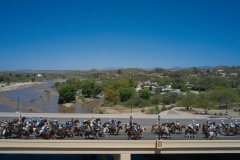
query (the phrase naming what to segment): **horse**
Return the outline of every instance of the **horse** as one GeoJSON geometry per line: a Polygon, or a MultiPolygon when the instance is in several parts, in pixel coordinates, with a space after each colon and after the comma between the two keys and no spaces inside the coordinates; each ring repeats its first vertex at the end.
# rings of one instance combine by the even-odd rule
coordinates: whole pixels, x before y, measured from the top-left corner
{"type": "Polygon", "coordinates": [[[185,137],[190,138],[191,137],[195,138],[197,133],[196,134],[196,130],[195,129],[191,129],[187,128],[185,131],[185,137]]]}
{"type": "Polygon", "coordinates": [[[20,130],[18,133],[18,139],[23,136],[26,136],[26,139],[30,138],[30,133],[23,130],[20,130]]]}
{"type": "Polygon", "coordinates": [[[157,133],[159,132],[159,126],[157,125],[152,125],[151,132],[152,133],[156,134],[157,133]]]}
{"type": "Polygon", "coordinates": [[[225,135],[236,135],[238,134],[238,130],[235,126],[233,129],[229,127],[230,128],[226,128],[225,131],[225,135]],[[232,134],[230,134],[230,133],[231,133],[232,134]]]}
{"type": "Polygon", "coordinates": [[[162,126],[165,126],[170,128],[174,125],[176,124],[173,122],[171,123],[162,123],[162,126]]]}
{"type": "Polygon", "coordinates": [[[40,136],[40,138],[49,139],[53,137],[53,139],[55,139],[54,135],[54,131],[52,130],[49,132],[44,131],[40,134],[39,138],[40,136]]]}
{"type": "Polygon", "coordinates": [[[203,138],[207,138],[209,140],[213,140],[218,139],[219,141],[219,134],[217,133],[213,133],[215,132],[208,130],[210,129],[207,129],[204,134],[205,134],[205,137],[203,138]]]}
{"type": "Polygon", "coordinates": [[[179,135],[181,133],[182,135],[182,129],[187,127],[183,126],[185,125],[179,126],[174,125],[174,126],[171,127],[171,131],[174,132],[176,131],[174,130],[178,130],[179,132],[178,131],[179,135]]]}
{"type": "Polygon", "coordinates": [[[116,126],[108,127],[110,135],[115,133],[115,131],[118,136],[118,134],[120,129],[121,129],[123,128],[119,126],[121,122],[122,121],[118,121],[117,123],[116,121],[117,125],[116,126]]]}
{"type": "Polygon", "coordinates": [[[141,127],[138,131],[137,129],[137,134],[133,129],[129,128],[127,130],[127,135],[129,140],[131,140],[133,138],[137,140],[137,139],[141,139],[142,138],[142,134],[143,130],[141,127]]]}
{"type": "Polygon", "coordinates": [[[160,138],[163,139],[163,135],[165,134],[167,139],[169,135],[169,138],[171,138],[170,132],[167,126],[167,130],[165,126],[159,126],[159,130],[160,138]]]}
{"type": "Polygon", "coordinates": [[[87,137],[89,139],[90,134],[94,140],[94,137],[98,138],[98,130],[94,128],[93,130],[87,130],[84,134],[85,139],[87,137]]]}

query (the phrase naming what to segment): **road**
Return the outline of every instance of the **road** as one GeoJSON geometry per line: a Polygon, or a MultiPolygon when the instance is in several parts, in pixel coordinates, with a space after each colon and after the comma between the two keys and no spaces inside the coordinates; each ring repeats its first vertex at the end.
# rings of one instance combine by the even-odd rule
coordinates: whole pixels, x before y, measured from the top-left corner
{"type": "MultiPolygon", "coordinates": [[[[56,119],[60,123],[64,123],[68,121],[72,116],[74,120],[78,119],[80,122],[84,120],[88,120],[92,118],[92,117],[97,118],[101,118],[101,122],[107,122],[108,118],[116,119],[122,122],[121,124],[124,129],[124,125],[129,122],[129,115],[121,115],[87,114],[65,114],[35,113],[20,113],[27,118],[31,117],[36,120],[42,115],[43,119],[51,117],[53,121],[56,119]]],[[[219,124],[223,118],[225,123],[234,123],[236,119],[239,123],[240,119],[239,117],[229,119],[229,117],[213,118],[209,118],[209,116],[197,116],[186,114],[187,115],[176,114],[168,115],[164,113],[161,115],[160,123],[165,123],[167,119],[169,123],[178,121],[182,125],[187,125],[191,123],[193,119],[198,123],[202,125],[206,123],[208,118],[212,122],[216,122],[216,124],[219,124]]],[[[142,140],[156,140],[159,135],[151,133],[151,126],[155,124],[157,119],[158,119],[158,115],[133,115],[133,119],[134,123],[137,123],[148,130],[144,131],[142,140]]],[[[204,135],[199,132],[196,138],[187,138],[182,134],[171,134],[172,138],[167,138],[169,139],[164,138],[164,140],[199,140],[203,140],[204,135]]],[[[128,137],[124,134],[124,130],[120,130],[119,135],[107,135],[106,137],[95,139],[96,140],[126,140],[128,137]]],[[[19,114],[15,113],[6,113],[0,112],[0,121],[7,121],[9,122],[17,118],[19,114]]],[[[220,135],[220,140],[240,140],[240,135],[232,136],[226,136],[220,135]]],[[[72,137],[67,137],[68,140],[80,140],[85,138],[78,136],[72,137]]]]}

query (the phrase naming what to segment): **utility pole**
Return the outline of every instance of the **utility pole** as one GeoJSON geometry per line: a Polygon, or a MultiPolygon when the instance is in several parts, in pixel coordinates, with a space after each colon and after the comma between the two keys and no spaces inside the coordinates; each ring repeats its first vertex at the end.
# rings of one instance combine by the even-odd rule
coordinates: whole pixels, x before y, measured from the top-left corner
{"type": "Polygon", "coordinates": [[[17,111],[19,114],[19,96],[18,99],[18,107],[17,111]]]}
{"type": "Polygon", "coordinates": [[[158,140],[160,140],[160,114],[159,112],[158,119],[158,129],[159,127],[158,132],[158,140]]]}

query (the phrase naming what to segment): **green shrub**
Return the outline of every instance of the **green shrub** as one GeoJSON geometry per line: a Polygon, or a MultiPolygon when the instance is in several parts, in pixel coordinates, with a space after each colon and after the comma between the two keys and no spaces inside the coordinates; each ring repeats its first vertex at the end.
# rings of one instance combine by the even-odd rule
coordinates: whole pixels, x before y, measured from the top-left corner
{"type": "Polygon", "coordinates": [[[224,114],[221,112],[219,112],[219,115],[222,116],[224,114]]]}
{"type": "Polygon", "coordinates": [[[144,112],[147,114],[156,114],[156,112],[155,108],[152,107],[148,109],[144,112]]]}
{"type": "Polygon", "coordinates": [[[141,109],[141,112],[145,112],[145,109],[141,109]]]}
{"type": "Polygon", "coordinates": [[[99,112],[99,114],[104,114],[104,111],[100,109],[99,112]]]}
{"type": "Polygon", "coordinates": [[[167,110],[166,106],[163,104],[162,107],[162,111],[163,111],[167,110]]]}

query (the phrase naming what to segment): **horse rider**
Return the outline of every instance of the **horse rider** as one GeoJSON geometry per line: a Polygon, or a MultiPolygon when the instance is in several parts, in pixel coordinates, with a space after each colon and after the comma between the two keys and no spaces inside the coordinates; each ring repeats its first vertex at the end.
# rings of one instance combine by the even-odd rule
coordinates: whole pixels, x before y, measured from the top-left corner
{"type": "Polygon", "coordinates": [[[68,123],[68,128],[70,131],[70,129],[72,125],[71,118],[68,123]]]}
{"type": "Polygon", "coordinates": [[[93,125],[97,124],[96,123],[96,120],[94,118],[92,121],[93,125]]]}
{"type": "Polygon", "coordinates": [[[62,127],[60,123],[58,128],[60,133],[61,135],[62,133],[62,127]]]}
{"type": "Polygon", "coordinates": [[[117,127],[117,120],[115,118],[114,122],[114,126],[117,127]]]}
{"type": "Polygon", "coordinates": [[[51,120],[51,116],[48,120],[47,118],[47,123],[50,124],[51,120]]]}
{"type": "Polygon", "coordinates": [[[236,119],[235,121],[235,127],[239,127],[239,125],[236,119]]]}
{"type": "Polygon", "coordinates": [[[166,123],[167,126],[169,123],[167,118],[166,123]]]}
{"type": "Polygon", "coordinates": [[[108,120],[109,124],[111,122],[111,118],[109,116],[108,120]]]}
{"type": "Polygon", "coordinates": [[[192,126],[195,127],[196,125],[196,123],[194,119],[192,122],[192,126]]]}
{"type": "Polygon", "coordinates": [[[110,128],[112,128],[112,122],[110,118],[110,116],[108,120],[108,121],[110,125],[110,128]]]}
{"type": "Polygon", "coordinates": [[[223,120],[221,120],[221,125],[225,128],[226,128],[225,124],[223,120]]]}
{"type": "Polygon", "coordinates": [[[207,124],[208,128],[210,125],[210,121],[211,120],[207,119],[207,124]]]}
{"type": "Polygon", "coordinates": [[[137,136],[137,128],[135,124],[133,128],[137,136]]]}
{"type": "Polygon", "coordinates": [[[179,122],[177,120],[176,122],[176,126],[179,126],[179,122]]]}
{"type": "Polygon", "coordinates": [[[21,126],[21,120],[18,120],[18,127],[20,130],[21,126]]]}
{"type": "Polygon", "coordinates": [[[22,117],[23,116],[19,115],[19,119],[21,122],[22,118],[22,117]]]}
{"type": "Polygon", "coordinates": [[[230,127],[233,131],[235,126],[234,125],[234,124],[230,123],[230,127]]]}
{"type": "Polygon", "coordinates": [[[31,125],[32,118],[30,117],[28,121],[31,125]]]}
{"type": "Polygon", "coordinates": [[[94,128],[92,122],[90,125],[90,131],[93,131],[94,128]]]}
{"type": "Polygon", "coordinates": [[[32,125],[34,125],[34,119],[31,119],[33,120],[29,123],[32,125]]]}
{"type": "Polygon", "coordinates": [[[230,122],[230,127],[233,131],[235,126],[235,125],[231,123],[230,122]]]}
{"type": "Polygon", "coordinates": [[[84,124],[82,121],[79,125],[80,129],[81,128],[85,125],[84,124]]]}
{"type": "Polygon", "coordinates": [[[50,130],[48,126],[46,127],[45,128],[45,132],[50,132],[50,130]]]}
{"type": "Polygon", "coordinates": [[[157,127],[159,124],[157,119],[156,122],[157,127]]]}
{"type": "Polygon", "coordinates": [[[210,131],[213,131],[216,135],[216,129],[213,124],[209,126],[210,131]]]}
{"type": "Polygon", "coordinates": [[[40,124],[39,120],[37,120],[36,125],[39,129],[40,128],[40,124]]]}
{"type": "Polygon", "coordinates": [[[28,126],[27,126],[24,128],[25,132],[28,132],[28,126]]]}
{"type": "Polygon", "coordinates": [[[57,120],[54,120],[53,124],[53,128],[56,128],[57,124],[57,120]]]}
{"type": "Polygon", "coordinates": [[[101,124],[100,120],[98,124],[98,125],[100,129],[104,128],[101,124]]]}

